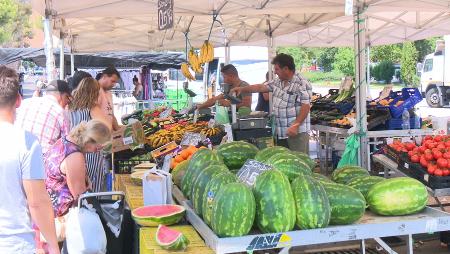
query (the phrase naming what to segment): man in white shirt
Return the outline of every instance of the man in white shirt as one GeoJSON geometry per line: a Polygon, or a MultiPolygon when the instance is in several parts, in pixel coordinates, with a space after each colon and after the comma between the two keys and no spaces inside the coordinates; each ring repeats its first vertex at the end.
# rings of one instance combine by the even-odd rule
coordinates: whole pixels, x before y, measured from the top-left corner
{"type": "Polygon", "coordinates": [[[35,234],[32,228],[32,221],[37,225],[49,245],[49,254],[60,254],[56,237],[52,206],[44,184],[45,172],[43,166],[42,152],[38,140],[32,134],[14,126],[16,108],[20,106],[21,100],[19,93],[19,85],[17,73],[13,70],[0,65],[0,182],[0,226],[0,253],[11,253],[31,254],[37,252],[34,239],[35,234]]]}

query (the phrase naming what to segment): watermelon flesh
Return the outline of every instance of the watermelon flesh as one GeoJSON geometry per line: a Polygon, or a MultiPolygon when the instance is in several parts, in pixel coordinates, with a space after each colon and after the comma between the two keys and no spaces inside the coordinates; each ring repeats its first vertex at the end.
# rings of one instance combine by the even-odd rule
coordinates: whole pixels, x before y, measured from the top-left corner
{"type": "Polygon", "coordinates": [[[185,213],[185,209],[183,206],[167,204],[168,205],[154,205],[141,207],[137,208],[132,211],[132,217],[139,225],[144,226],[152,226],[156,227],[160,224],[166,225],[170,225],[178,223],[183,217],[185,213]]]}
{"type": "Polygon", "coordinates": [[[159,225],[156,234],[156,241],[158,245],[164,249],[169,250],[185,250],[189,244],[189,240],[182,233],[172,229],[163,225],[159,225]]]}

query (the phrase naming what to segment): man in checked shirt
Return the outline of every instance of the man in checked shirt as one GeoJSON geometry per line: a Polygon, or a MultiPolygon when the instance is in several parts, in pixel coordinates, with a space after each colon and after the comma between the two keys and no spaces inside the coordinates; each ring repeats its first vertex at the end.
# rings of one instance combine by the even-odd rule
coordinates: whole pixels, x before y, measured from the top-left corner
{"type": "Polygon", "coordinates": [[[237,95],[241,93],[257,93],[272,92],[273,112],[275,119],[277,139],[277,145],[285,146],[292,150],[309,154],[310,109],[311,107],[310,103],[312,95],[312,88],[309,82],[303,77],[295,71],[295,66],[293,58],[289,55],[285,54],[278,54],[273,60],[274,70],[277,77],[266,83],[257,85],[253,85],[245,87],[239,87],[232,89],[237,95]]]}

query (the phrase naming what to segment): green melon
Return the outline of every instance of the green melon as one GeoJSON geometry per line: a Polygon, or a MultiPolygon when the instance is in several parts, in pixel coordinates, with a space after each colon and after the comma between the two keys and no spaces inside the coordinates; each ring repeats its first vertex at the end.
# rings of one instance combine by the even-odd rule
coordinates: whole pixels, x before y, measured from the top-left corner
{"type": "Polygon", "coordinates": [[[328,182],[332,182],[332,180],[325,176],[321,174],[317,173],[312,173],[311,177],[312,176],[315,179],[321,182],[323,181],[328,182]]]}
{"type": "Polygon", "coordinates": [[[256,223],[259,229],[264,233],[269,233],[284,232],[292,230],[295,225],[296,220],[295,207],[295,202],[289,180],[284,174],[277,170],[270,170],[265,171],[256,178],[256,182],[253,190],[256,202],[256,223]]]}
{"type": "Polygon", "coordinates": [[[361,177],[356,177],[350,180],[347,184],[347,185],[356,189],[360,191],[366,199],[367,202],[367,195],[370,188],[377,183],[378,183],[385,180],[386,179],[381,177],[375,176],[359,176],[361,177]]]}
{"type": "Polygon", "coordinates": [[[289,181],[293,180],[299,176],[304,174],[311,175],[312,173],[309,166],[296,156],[290,153],[282,153],[272,156],[267,162],[267,164],[280,171],[288,177],[289,181]]]}
{"type": "Polygon", "coordinates": [[[212,210],[211,225],[214,232],[220,237],[229,237],[242,236],[248,234],[253,225],[255,216],[255,199],[251,190],[244,183],[229,183],[222,187],[217,194],[212,210]]]}
{"type": "Polygon", "coordinates": [[[280,146],[275,146],[273,147],[269,147],[259,151],[256,155],[254,159],[260,162],[264,163],[272,156],[279,153],[287,153],[291,151],[287,148],[280,146]]]}
{"type": "Polygon", "coordinates": [[[173,182],[179,187],[181,187],[181,183],[184,176],[187,170],[189,162],[189,160],[185,160],[185,161],[180,162],[171,172],[173,182]]]}
{"type": "Polygon", "coordinates": [[[291,184],[296,206],[296,224],[301,229],[306,229],[323,228],[328,226],[330,220],[331,210],[327,194],[321,183],[310,176],[306,175],[303,175],[293,180],[291,184]]]}
{"type": "Polygon", "coordinates": [[[316,162],[312,159],[306,154],[302,152],[292,151],[290,152],[295,155],[307,164],[310,168],[312,171],[316,166],[316,162]]]}
{"type": "Polygon", "coordinates": [[[222,157],[225,164],[228,168],[233,169],[240,169],[247,159],[253,159],[257,153],[258,149],[255,145],[242,141],[232,141],[234,142],[227,143],[220,145],[217,149],[217,153],[222,157]]]}
{"type": "Polygon", "coordinates": [[[346,166],[335,170],[332,174],[331,178],[334,182],[342,184],[346,184],[352,179],[356,177],[363,176],[369,176],[369,172],[365,169],[358,166],[346,166]]]}

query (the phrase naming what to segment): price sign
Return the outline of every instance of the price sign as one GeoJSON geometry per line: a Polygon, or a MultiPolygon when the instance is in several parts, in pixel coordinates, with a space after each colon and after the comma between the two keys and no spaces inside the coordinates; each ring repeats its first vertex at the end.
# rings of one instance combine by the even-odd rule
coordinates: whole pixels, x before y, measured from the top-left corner
{"type": "Polygon", "coordinates": [[[255,160],[250,159],[245,162],[245,163],[238,172],[237,175],[238,179],[243,183],[251,187],[255,184],[256,178],[258,176],[263,172],[267,170],[271,170],[274,169],[270,166],[262,163],[255,160]]]}
{"type": "Polygon", "coordinates": [[[180,144],[182,146],[188,146],[192,145],[194,146],[198,145],[198,143],[202,142],[205,138],[206,137],[200,134],[201,133],[186,132],[183,136],[183,137],[180,144]]]}
{"type": "Polygon", "coordinates": [[[129,145],[134,143],[133,138],[132,136],[128,137],[124,137],[123,140],[124,145],[129,145]]]}
{"type": "Polygon", "coordinates": [[[160,30],[164,30],[169,29],[173,27],[173,22],[174,16],[173,11],[174,1],[172,0],[158,0],[158,29],[160,30]]]}

